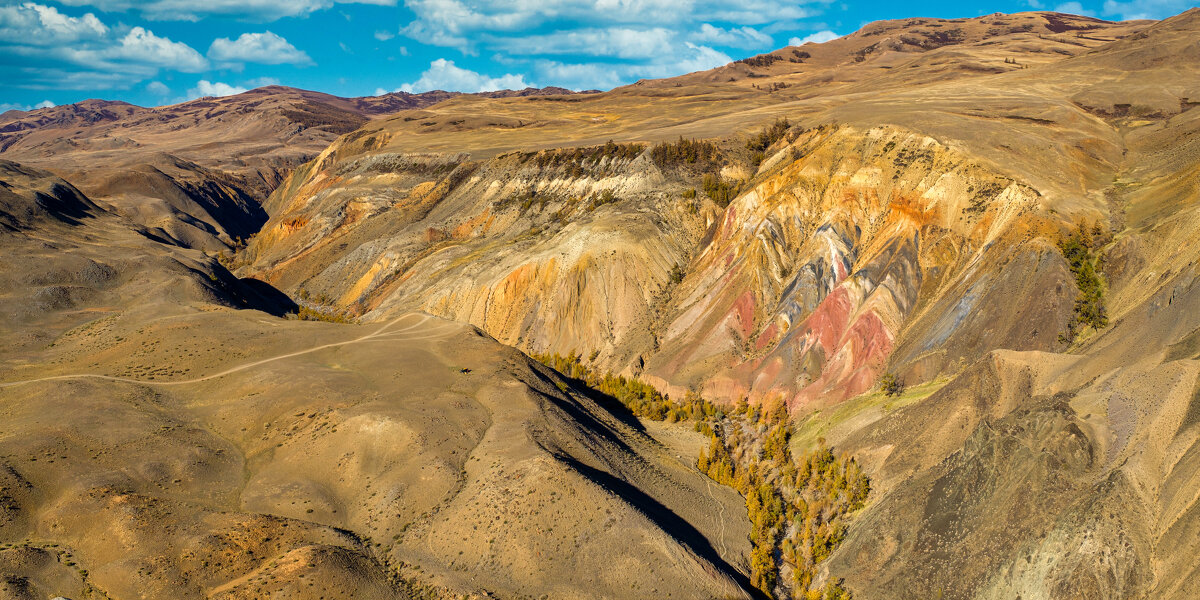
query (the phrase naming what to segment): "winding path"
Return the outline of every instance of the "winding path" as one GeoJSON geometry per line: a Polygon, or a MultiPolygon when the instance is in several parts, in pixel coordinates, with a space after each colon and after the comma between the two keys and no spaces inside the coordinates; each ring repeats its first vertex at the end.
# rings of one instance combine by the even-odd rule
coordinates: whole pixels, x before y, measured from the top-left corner
{"type": "Polygon", "coordinates": [[[193,384],[215,379],[272,362],[306,354],[329,348],[373,341],[414,341],[438,337],[440,330],[436,329],[426,333],[432,334],[405,337],[400,334],[414,330],[429,321],[431,317],[414,313],[409,313],[389,321],[372,333],[347,341],[325,344],[244,364],[215,373],[191,379],[167,381],[151,381],[89,373],[62,375],[0,383],[0,389],[39,382],[87,378],[144,385],[161,386],[173,386],[193,384]],[[419,317],[419,320],[398,330],[388,331],[392,326],[409,317],[419,317]]]}
{"type": "Polygon", "coordinates": [[[725,560],[729,560],[728,555],[729,553],[724,540],[725,534],[725,505],[715,495],[712,490],[712,480],[697,468],[697,472],[703,477],[706,483],[707,492],[710,497],[717,505],[719,509],[719,528],[718,543],[721,549],[721,555],[725,560]]]}

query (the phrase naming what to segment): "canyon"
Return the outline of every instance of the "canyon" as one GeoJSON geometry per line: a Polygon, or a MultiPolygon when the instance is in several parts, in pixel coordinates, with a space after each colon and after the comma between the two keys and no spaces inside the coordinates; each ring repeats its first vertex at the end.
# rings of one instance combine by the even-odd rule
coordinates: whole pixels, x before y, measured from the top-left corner
{"type": "MultiPolygon", "coordinates": [[[[789,47],[707,71],[591,93],[554,89],[484,94],[399,94],[353,99],[279,87],[153,109],[100,101],[0,115],[0,332],[0,415],[0,597],[528,597],[1109,598],[1195,598],[1200,515],[1200,294],[1196,294],[1200,186],[1200,8],[1162,21],[1114,22],[1050,12],[877,22],[830,42],[789,47]],[[767,467],[771,431],[785,431],[787,464],[831,450],[870,478],[870,493],[803,584],[763,580],[755,483],[796,504],[791,467],[767,467]],[[730,445],[733,488],[696,460],[712,443],[730,445]],[[663,404],[671,409],[652,416],[622,396],[627,389],[663,404]]],[[[800,571],[767,545],[772,568],[800,571]]],[[[775,532],[785,538],[804,527],[797,519],[775,532]]]]}

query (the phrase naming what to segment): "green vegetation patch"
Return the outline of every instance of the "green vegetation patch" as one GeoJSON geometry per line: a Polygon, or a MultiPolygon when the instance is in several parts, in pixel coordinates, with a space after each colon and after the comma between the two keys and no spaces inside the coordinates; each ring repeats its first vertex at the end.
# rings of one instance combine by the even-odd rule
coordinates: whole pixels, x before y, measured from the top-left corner
{"type": "Polygon", "coordinates": [[[889,413],[929,397],[947,384],[949,378],[942,378],[902,389],[898,395],[890,395],[880,388],[845,401],[825,411],[814,412],[796,427],[792,437],[793,451],[798,452],[808,452],[820,445],[820,440],[829,434],[831,430],[837,426],[857,418],[874,418],[865,414],[869,411],[878,411],[881,415],[889,413]]]}
{"type": "Polygon", "coordinates": [[[758,135],[751,138],[746,145],[747,149],[751,151],[752,155],[752,162],[756,167],[761,163],[765,156],[765,151],[777,142],[786,137],[791,127],[790,122],[785,118],[781,118],[776,120],[773,124],[763,129],[758,135]]]}
{"type": "Polygon", "coordinates": [[[1108,326],[1108,318],[1105,305],[1105,282],[1101,274],[1102,260],[1100,250],[1107,241],[1107,236],[1098,223],[1090,230],[1081,223],[1075,231],[1059,242],[1058,246],[1071,272],[1075,277],[1076,284],[1079,291],[1074,306],[1074,315],[1068,326],[1068,331],[1059,340],[1068,343],[1073,341],[1082,328],[1089,327],[1100,329],[1108,326]]]}
{"type": "Polygon", "coordinates": [[[694,165],[701,170],[715,170],[719,168],[722,158],[722,154],[718,146],[713,142],[706,140],[687,139],[680,137],[676,142],[664,142],[657,144],[651,148],[651,158],[660,169],[690,165],[694,165]]]}
{"type": "Polygon", "coordinates": [[[729,180],[723,178],[719,175],[710,173],[704,175],[702,182],[702,187],[704,191],[712,201],[722,208],[727,207],[731,202],[740,192],[742,183],[729,180]]]}
{"type": "Polygon", "coordinates": [[[646,145],[637,143],[620,144],[610,140],[604,145],[591,147],[552,149],[524,155],[522,159],[523,163],[531,159],[541,169],[564,169],[567,176],[575,178],[590,174],[604,175],[613,173],[615,163],[634,160],[645,151],[646,145]],[[598,170],[600,163],[605,159],[610,159],[607,169],[598,170]]]}

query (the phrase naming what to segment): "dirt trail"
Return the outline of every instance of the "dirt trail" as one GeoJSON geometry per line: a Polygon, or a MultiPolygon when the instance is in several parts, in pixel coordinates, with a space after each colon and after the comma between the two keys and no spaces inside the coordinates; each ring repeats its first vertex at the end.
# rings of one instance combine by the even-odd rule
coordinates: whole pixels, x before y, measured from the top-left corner
{"type": "Polygon", "coordinates": [[[725,543],[725,506],[715,495],[712,490],[712,480],[697,468],[697,472],[704,478],[706,485],[708,495],[719,508],[719,513],[718,517],[719,525],[719,532],[717,540],[720,547],[721,557],[728,557],[728,550],[725,543]]]}
{"type": "Polygon", "coordinates": [[[409,313],[398,317],[386,323],[377,330],[361,337],[350,340],[325,344],[240,365],[212,374],[190,379],[169,381],[150,381],[91,373],[69,374],[0,383],[0,388],[4,388],[33,383],[49,381],[87,378],[155,386],[173,386],[193,384],[215,379],[272,362],[306,354],[329,348],[373,341],[410,341],[430,339],[440,336],[442,328],[436,328],[417,336],[402,336],[401,334],[414,330],[429,321],[431,317],[414,313],[409,313]],[[419,320],[396,331],[388,331],[392,326],[409,317],[419,317],[419,320]]]}

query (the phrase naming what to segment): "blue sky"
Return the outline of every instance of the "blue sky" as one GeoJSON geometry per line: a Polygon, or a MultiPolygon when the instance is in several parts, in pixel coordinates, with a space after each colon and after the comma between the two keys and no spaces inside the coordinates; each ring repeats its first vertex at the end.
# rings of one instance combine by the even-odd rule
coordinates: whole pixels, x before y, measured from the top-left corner
{"type": "Polygon", "coordinates": [[[0,111],[74,102],[88,98],[119,99],[150,107],[207,95],[223,95],[274,83],[353,97],[399,90],[418,92],[433,89],[468,91],[555,85],[576,89],[607,89],[643,78],[666,77],[712,67],[805,40],[819,41],[852,32],[871,20],[916,16],[957,17],[1040,9],[1087,14],[1112,20],[1166,17],[1189,9],[1191,1],[1043,0],[936,1],[915,6],[894,1],[682,0],[0,0],[0,111]]]}

